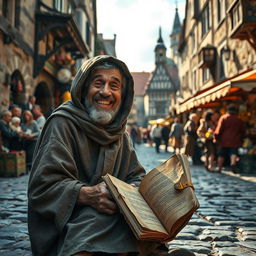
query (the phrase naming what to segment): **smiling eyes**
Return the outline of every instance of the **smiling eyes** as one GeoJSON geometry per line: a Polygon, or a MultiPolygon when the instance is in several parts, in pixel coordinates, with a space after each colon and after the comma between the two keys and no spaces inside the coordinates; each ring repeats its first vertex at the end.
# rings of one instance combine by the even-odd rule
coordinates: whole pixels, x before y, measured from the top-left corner
{"type": "MultiPolygon", "coordinates": [[[[103,79],[95,79],[97,80],[93,81],[92,85],[96,88],[100,89],[105,86],[107,82],[103,79]]],[[[116,91],[120,90],[121,88],[121,84],[117,81],[113,80],[109,82],[108,85],[109,86],[111,90],[116,91]]]]}

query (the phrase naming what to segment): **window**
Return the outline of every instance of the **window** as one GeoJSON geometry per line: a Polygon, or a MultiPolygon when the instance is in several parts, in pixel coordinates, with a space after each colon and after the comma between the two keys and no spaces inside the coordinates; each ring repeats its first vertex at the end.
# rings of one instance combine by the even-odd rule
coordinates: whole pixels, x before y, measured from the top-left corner
{"type": "Polygon", "coordinates": [[[191,5],[191,16],[192,18],[196,18],[198,10],[198,0],[192,0],[191,5]]]}
{"type": "Polygon", "coordinates": [[[224,18],[225,16],[225,0],[217,0],[217,20],[219,24],[224,18]]]}
{"type": "Polygon", "coordinates": [[[16,26],[14,27],[19,28],[20,24],[20,9],[21,11],[20,2],[22,1],[18,0],[3,0],[2,7],[2,15],[9,21],[11,25],[16,26]]]}
{"type": "Polygon", "coordinates": [[[88,21],[87,20],[86,25],[86,42],[89,47],[91,42],[90,25],[88,21]]]}
{"type": "Polygon", "coordinates": [[[210,73],[208,68],[205,68],[202,70],[203,74],[203,83],[207,82],[210,78],[210,73]]]}
{"type": "Polygon", "coordinates": [[[210,16],[209,5],[208,3],[202,12],[201,22],[202,28],[202,37],[207,33],[210,27],[210,16]]]}
{"type": "Polygon", "coordinates": [[[238,25],[241,19],[240,8],[239,1],[233,8],[231,12],[231,26],[232,30],[238,25]]]}
{"type": "Polygon", "coordinates": [[[20,0],[15,0],[15,9],[14,24],[15,28],[17,28],[17,30],[20,26],[20,12],[21,8],[20,4],[20,0]]]}
{"type": "Polygon", "coordinates": [[[221,53],[220,56],[220,79],[223,80],[221,79],[225,78],[224,62],[224,57],[225,59],[224,52],[224,48],[222,48],[220,52],[221,53]]]}
{"type": "Polygon", "coordinates": [[[194,31],[191,35],[191,53],[194,54],[195,52],[196,46],[195,48],[196,44],[195,39],[195,35],[194,31]]]}
{"type": "Polygon", "coordinates": [[[8,0],[3,0],[2,7],[2,13],[5,18],[8,18],[9,11],[8,8],[8,0]]]}
{"type": "Polygon", "coordinates": [[[196,72],[196,70],[194,70],[192,74],[192,87],[193,89],[191,90],[196,91],[197,87],[196,72]]]}
{"type": "Polygon", "coordinates": [[[156,105],[155,110],[156,108],[156,114],[159,114],[160,115],[165,113],[165,106],[164,102],[157,102],[156,105]]]}
{"type": "Polygon", "coordinates": [[[186,75],[186,85],[188,89],[189,87],[189,72],[187,70],[186,75]]]}
{"type": "Polygon", "coordinates": [[[72,14],[73,11],[73,7],[71,3],[68,3],[67,13],[70,14],[72,14]]]}
{"type": "Polygon", "coordinates": [[[63,3],[63,1],[61,0],[54,0],[53,3],[53,8],[54,8],[59,11],[62,12],[63,10],[63,6],[64,8],[63,3]]]}

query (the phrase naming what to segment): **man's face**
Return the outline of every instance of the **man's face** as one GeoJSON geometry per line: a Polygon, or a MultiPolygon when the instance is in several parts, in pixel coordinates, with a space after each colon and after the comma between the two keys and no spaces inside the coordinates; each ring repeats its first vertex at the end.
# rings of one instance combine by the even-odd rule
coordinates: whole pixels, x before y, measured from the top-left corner
{"type": "Polygon", "coordinates": [[[40,113],[40,108],[36,106],[37,107],[34,107],[32,111],[35,115],[39,115],[40,113]]]}
{"type": "Polygon", "coordinates": [[[21,117],[22,113],[22,112],[21,108],[15,107],[12,109],[12,115],[14,116],[21,117]]]}
{"type": "Polygon", "coordinates": [[[102,124],[106,124],[113,120],[120,107],[121,103],[122,90],[123,82],[123,77],[119,70],[115,69],[97,69],[92,75],[92,80],[89,87],[85,100],[85,105],[89,111],[90,117],[95,121],[102,124]]]}
{"type": "Polygon", "coordinates": [[[1,118],[7,123],[9,123],[11,121],[12,117],[12,113],[10,112],[9,112],[1,118]]]}

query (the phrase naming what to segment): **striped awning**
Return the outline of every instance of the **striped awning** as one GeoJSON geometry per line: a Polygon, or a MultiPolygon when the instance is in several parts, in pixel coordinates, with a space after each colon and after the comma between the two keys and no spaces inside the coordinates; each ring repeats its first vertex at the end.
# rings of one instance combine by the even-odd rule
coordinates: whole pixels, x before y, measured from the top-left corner
{"type": "Polygon", "coordinates": [[[252,70],[246,72],[231,79],[225,81],[219,84],[214,85],[207,89],[196,93],[197,94],[181,103],[177,106],[176,110],[178,114],[181,113],[188,111],[193,108],[197,107],[201,107],[205,105],[206,104],[220,100],[224,97],[235,92],[240,90],[241,89],[248,92],[256,88],[256,70],[252,70]]]}

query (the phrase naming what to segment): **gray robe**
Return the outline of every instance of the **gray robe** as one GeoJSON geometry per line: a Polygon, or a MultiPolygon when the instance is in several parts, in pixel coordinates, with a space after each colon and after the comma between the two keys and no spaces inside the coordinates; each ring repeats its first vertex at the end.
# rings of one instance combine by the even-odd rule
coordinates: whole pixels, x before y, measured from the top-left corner
{"type": "Polygon", "coordinates": [[[127,118],[131,109],[133,100],[133,79],[125,64],[115,58],[107,56],[98,56],[85,62],[77,74],[72,84],[71,91],[72,100],[60,106],[48,119],[38,140],[29,181],[28,194],[28,225],[33,255],[45,255],[49,256],[64,255],[70,256],[81,251],[116,253],[139,251],[139,244],[120,212],[113,215],[100,213],[90,206],[78,206],[76,202],[81,186],[86,185],[95,185],[102,181],[102,175],[109,173],[128,183],[135,183],[139,184],[145,173],[143,168],[138,161],[129,136],[125,131],[127,118]],[[109,60],[120,65],[126,77],[126,93],[122,100],[122,105],[114,121],[106,127],[100,126],[91,120],[82,102],[82,92],[88,84],[86,80],[92,67],[102,60],[109,60]]]}

